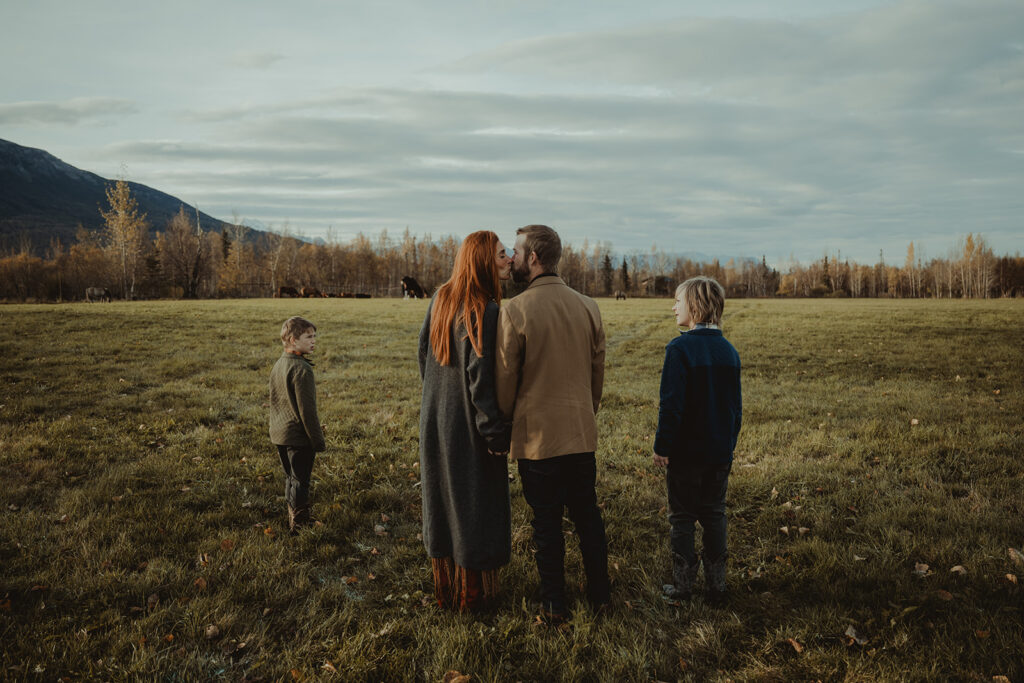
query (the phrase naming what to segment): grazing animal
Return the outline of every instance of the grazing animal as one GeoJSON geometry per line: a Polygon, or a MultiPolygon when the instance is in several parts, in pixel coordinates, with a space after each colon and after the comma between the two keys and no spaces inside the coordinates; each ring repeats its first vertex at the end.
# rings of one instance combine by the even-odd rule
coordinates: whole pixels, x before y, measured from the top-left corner
{"type": "Polygon", "coordinates": [[[105,301],[109,302],[113,299],[110,290],[105,287],[88,287],[85,292],[86,296],[86,301],[90,302],[99,301],[105,301]]]}
{"type": "Polygon", "coordinates": [[[278,288],[277,296],[278,298],[291,297],[299,297],[299,292],[294,287],[288,286],[282,286],[278,288]]]}
{"type": "Polygon", "coordinates": [[[404,298],[425,298],[426,295],[424,289],[413,276],[403,276],[401,280],[404,296],[404,298]]]}
{"type": "Polygon", "coordinates": [[[361,299],[367,299],[371,298],[371,295],[367,293],[356,293],[354,298],[361,299]]]}
{"type": "Polygon", "coordinates": [[[306,286],[301,289],[301,296],[305,298],[321,298],[325,296],[320,290],[314,287],[306,286]]]}
{"type": "Polygon", "coordinates": [[[340,294],[340,298],[355,298],[355,294],[351,292],[344,292],[340,294]]]}
{"type": "Polygon", "coordinates": [[[621,290],[616,290],[615,293],[615,299],[618,300],[626,300],[626,293],[621,290]]]}

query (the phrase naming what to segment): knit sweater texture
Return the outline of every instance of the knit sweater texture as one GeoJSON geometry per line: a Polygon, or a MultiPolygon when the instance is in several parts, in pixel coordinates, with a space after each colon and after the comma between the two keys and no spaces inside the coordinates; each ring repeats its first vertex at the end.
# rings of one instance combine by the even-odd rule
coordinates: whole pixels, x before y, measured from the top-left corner
{"type": "Polygon", "coordinates": [[[659,422],[653,451],[677,464],[696,465],[710,465],[731,463],[742,420],[742,407],[739,354],[718,329],[698,328],[680,334],[667,345],[660,390],[659,422]]]}
{"type": "Polygon", "coordinates": [[[270,391],[269,422],[270,438],[275,445],[309,447],[318,452],[325,450],[326,446],[317,410],[315,382],[312,365],[303,357],[286,351],[276,362],[271,372],[269,386],[270,391]]]}

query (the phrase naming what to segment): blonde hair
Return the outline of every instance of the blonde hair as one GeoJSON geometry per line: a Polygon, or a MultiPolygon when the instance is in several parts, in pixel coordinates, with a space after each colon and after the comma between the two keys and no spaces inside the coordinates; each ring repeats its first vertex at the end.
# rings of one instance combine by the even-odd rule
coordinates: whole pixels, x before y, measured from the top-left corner
{"type": "Polygon", "coordinates": [[[719,325],[721,321],[725,298],[725,291],[721,284],[713,278],[705,276],[696,276],[685,281],[677,287],[676,296],[687,308],[692,323],[701,323],[719,325]]]}
{"type": "Polygon", "coordinates": [[[288,345],[289,341],[293,339],[298,339],[301,335],[310,330],[316,331],[316,326],[308,320],[299,316],[293,316],[285,321],[282,326],[280,336],[283,344],[288,345]]]}

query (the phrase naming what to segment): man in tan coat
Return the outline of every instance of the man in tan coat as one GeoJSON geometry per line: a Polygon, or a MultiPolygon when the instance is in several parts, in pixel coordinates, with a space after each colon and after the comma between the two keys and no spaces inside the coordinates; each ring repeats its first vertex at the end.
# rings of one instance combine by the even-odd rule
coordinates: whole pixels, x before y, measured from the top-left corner
{"type": "Polygon", "coordinates": [[[527,289],[501,306],[498,324],[496,356],[496,389],[500,411],[513,419],[511,456],[517,460],[524,496],[532,509],[542,612],[556,622],[567,616],[564,567],[563,509],[567,509],[577,533],[587,581],[587,599],[597,608],[609,602],[606,535],[595,492],[597,427],[595,416],[602,395],[605,349],[605,339],[599,308],[593,300],[570,289],[556,273],[562,247],[557,233],[547,226],[530,225],[517,230],[512,271],[515,281],[529,283],[527,289]]]}

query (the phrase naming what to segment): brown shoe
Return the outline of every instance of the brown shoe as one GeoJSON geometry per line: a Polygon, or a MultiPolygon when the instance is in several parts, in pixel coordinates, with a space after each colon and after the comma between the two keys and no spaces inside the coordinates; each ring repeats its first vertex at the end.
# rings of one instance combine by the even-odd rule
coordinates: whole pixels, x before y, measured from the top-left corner
{"type": "Polygon", "coordinates": [[[305,506],[296,508],[288,505],[289,529],[290,533],[294,535],[302,528],[311,524],[309,507],[305,506]]]}

